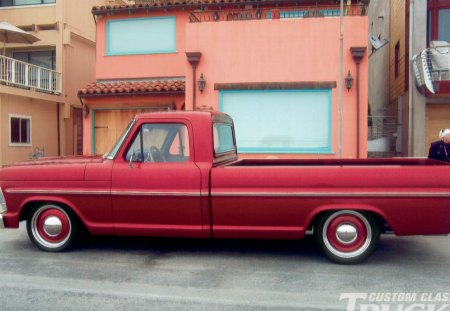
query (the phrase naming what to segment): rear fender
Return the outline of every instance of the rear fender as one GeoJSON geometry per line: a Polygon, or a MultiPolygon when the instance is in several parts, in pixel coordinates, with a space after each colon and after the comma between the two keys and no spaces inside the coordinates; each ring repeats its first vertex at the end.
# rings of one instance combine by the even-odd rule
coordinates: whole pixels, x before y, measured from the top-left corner
{"type": "Polygon", "coordinates": [[[386,224],[390,225],[388,219],[383,211],[376,207],[371,205],[363,204],[327,204],[319,207],[313,210],[307,217],[305,221],[305,228],[311,228],[320,217],[317,216],[328,212],[344,210],[350,210],[362,212],[367,212],[379,217],[380,220],[386,224]]]}

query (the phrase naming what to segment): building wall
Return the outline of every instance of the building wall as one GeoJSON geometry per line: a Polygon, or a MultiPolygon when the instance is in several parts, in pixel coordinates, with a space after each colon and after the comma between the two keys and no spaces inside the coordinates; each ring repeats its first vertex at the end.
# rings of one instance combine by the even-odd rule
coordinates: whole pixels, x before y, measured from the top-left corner
{"type": "MultiPolygon", "coordinates": [[[[17,26],[52,24],[58,21],[58,13],[60,2],[58,4],[42,5],[37,6],[9,7],[0,8],[0,19],[17,26]]],[[[39,38],[41,40],[31,45],[27,44],[22,44],[10,43],[6,45],[7,51],[7,56],[12,56],[11,51],[23,49],[26,50],[38,50],[44,47],[46,48],[50,46],[55,47],[59,41],[58,30],[38,30],[29,32],[39,38]]]]}
{"type": "Polygon", "coordinates": [[[144,14],[120,15],[108,18],[100,18],[97,23],[96,80],[112,80],[116,79],[120,80],[146,78],[153,77],[180,77],[185,75],[185,66],[186,62],[185,47],[186,26],[189,22],[187,12],[175,12],[171,11],[165,14],[155,13],[148,15],[144,14]],[[106,55],[106,20],[116,20],[134,18],[168,16],[176,16],[176,53],[160,54],[127,55],[113,56],[106,55]]]}
{"type": "Polygon", "coordinates": [[[23,6],[18,6],[4,7],[0,8],[0,16],[8,22],[17,26],[25,25],[38,24],[49,24],[53,23],[58,20],[58,11],[57,7],[61,5],[63,1],[59,0],[54,4],[41,5],[23,6]]]}
{"type": "MultiPolygon", "coordinates": [[[[202,56],[197,69],[198,77],[202,72],[206,80],[206,88],[202,94],[197,93],[196,107],[206,105],[218,110],[219,94],[214,88],[214,83],[278,82],[331,81],[339,82],[339,18],[307,18],[301,19],[261,20],[247,21],[191,23],[187,25],[186,49],[190,52],[201,52],[202,56]]],[[[344,86],[343,98],[343,129],[342,154],[343,158],[356,157],[356,66],[350,51],[351,46],[367,47],[367,17],[346,17],[344,24],[344,61],[343,67],[344,77],[350,69],[355,80],[353,88],[348,92],[344,86]]],[[[367,71],[367,51],[360,67],[360,135],[361,139],[360,152],[364,157],[366,153],[368,80],[367,71]]],[[[333,157],[337,157],[338,149],[338,88],[333,88],[332,93],[332,141],[333,157]]],[[[192,69],[186,62],[186,109],[192,108],[192,69]]],[[[319,155],[319,157],[330,157],[330,155],[319,155]]],[[[302,157],[311,157],[311,155],[303,155],[302,157]]]]}
{"type": "MultiPolygon", "coordinates": [[[[414,85],[414,80],[410,80],[413,82],[410,84],[412,100],[411,103],[412,113],[412,133],[413,137],[412,142],[412,151],[411,155],[417,157],[423,157],[428,155],[428,149],[429,147],[426,143],[426,111],[427,99],[423,95],[422,96],[414,85]]],[[[412,55],[420,52],[427,47],[426,37],[427,13],[427,5],[426,1],[414,1],[413,35],[412,46],[412,55]]]]}
{"type": "MultiPolygon", "coordinates": [[[[69,118],[62,118],[61,123],[64,127],[64,139],[62,139],[62,144],[61,149],[65,150],[65,154],[74,154],[74,146],[77,143],[74,134],[74,129],[73,112],[72,114],[73,107],[81,108],[81,103],[77,95],[78,91],[88,83],[93,82],[95,75],[95,43],[71,32],[69,40],[65,39],[64,52],[64,73],[76,73],[74,74],[67,74],[64,80],[64,97],[70,104],[64,107],[69,110],[69,118]]],[[[66,110],[65,112],[61,114],[67,114],[66,110]]]]}
{"type": "MultiPolygon", "coordinates": [[[[390,87],[390,100],[392,104],[396,104],[400,100],[402,103],[403,120],[402,124],[403,142],[403,155],[407,156],[422,157],[427,156],[429,146],[426,141],[426,117],[427,99],[419,93],[414,85],[414,79],[411,75],[409,79],[410,84],[405,87],[403,74],[404,70],[409,75],[409,68],[401,68],[401,73],[399,79],[393,79],[395,48],[396,42],[400,41],[400,46],[401,56],[405,57],[405,51],[410,47],[405,45],[407,32],[409,25],[405,25],[406,15],[407,11],[412,21],[412,51],[411,55],[418,53],[427,47],[426,39],[427,11],[427,1],[412,1],[412,12],[405,6],[409,4],[402,0],[391,0],[391,24],[390,63],[391,72],[390,87]]],[[[441,101],[431,100],[427,102],[433,103],[441,101]]],[[[405,61],[401,60],[400,65],[404,66],[405,61]]]]}
{"type": "MultiPolygon", "coordinates": [[[[369,74],[369,104],[372,116],[385,116],[389,105],[389,87],[390,67],[389,65],[390,45],[386,43],[386,45],[377,50],[373,49],[369,46],[369,66],[368,70],[369,74]]],[[[386,39],[390,40],[390,2],[386,1],[372,1],[369,7],[369,33],[380,39],[381,43],[386,39]]]]}
{"type": "Polygon", "coordinates": [[[89,83],[94,81],[95,73],[95,43],[73,34],[72,34],[69,41],[64,46],[64,71],[66,74],[64,81],[64,99],[74,106],[82,106],[77,95],[78,91],[89,83]]]}
{"type": "Polygon", "coordinates": [[[64,0],[63,14],[63,18],[65,25],[65,29],[92,42],[95,42],[96,31],[95,22],[91,12],[93,6],[105,4],[105,0],[88,0],[78,1],[68,0],[64,0]]]}
{"type": "Polygon", "coordinates": [[[389,66],[390,70],[390,101],[394,106],[397,102],[398,97],[404,95],[405,91],[405,67],[406,48],[407,50],[405,32],[406,34],[405,23],[405,1],[391,1],[391,15],[390,30],[391,34],[390,55],[390,62],[389,66]],[[398,75],[395,74],[395,48],[398,43],[399,45],[399,65],[398,75]]]}
{"type": "MultiPolygon", "coordinates": [[[[339,77],[339,37],[340,17],[276,19],[189,23],[187,12],[176,12],[170,11],[165,13],[131,14],[117,13],[111,16],[105,15],[97,18],[97,29],[96,76],[97,80],[118,80],[171,77],[186,77],[186,109],[193,109],[193,91],[198,78],[202,72],[206,80],[206,88],[203,93],[196,92],[196,107],[207,106],[219,111],[219,92],[213,88],[215,83],[314,82],[334,82],[338,85],[339,77]],[[106,56],[106,41],[107,21],[111,20],[130,19],[160,16],[176,16],[176,53],[156,54],[106,56]],[[185,52],[201,52],[202,54],[195,79],[192,75],[192,68],[187,59],[185,52]]],[[[349,70],[355,80],[351,90],[347,91],[343,84],[342,158],[356,157],[356,101],[356,65],[350,51],[350,47],[368,47],[368,16],[346,16],[344,20],[344,56],[343,70],[344,78],[349,70]]],[[[360,147],[360,156],[366,155],[367,146],[368,54],[367,50],[360,66],[360,113],[359,117],[360,147]]],[[[332,154],[314,154],[314,157],[338,157],[339,105],[339,86],[332,89],[332,154]]],[[[85,153],[91,131],[87,128],[93,123],[89,115],[85,121],[85,153]]],[[[279,156],[311,157],[311,155],[280,155],[279,156]]],[[[107,97],[104,101],[115,101],[123,99],[107,97]]],[[[87,99],[90,105],[95,104],[92,99],[87,99]]],[[[128,98],[133,101],[138,99],[128,98]]]]}
{"type": "MultiPolygon", "coordinates": [[[[74,154],[74,147],[73,121],[71,111],[73,107],[81,108],[81,104],[77,96],[78,89],[95,80],[95,23],[91,11],[94,5],[105,4],[104,0],[73,1],[68,0],[57,0],[55,4],[43,5],[6,7],[0,9],[0,20],[5,20],[16,26],[37,25],[36,31],[30,31],[41,40],[31,45],[19,44],[8,44],[6,55],[11,57],[13,51],[34,51],[56,49],[56,71],[62,73],[62,91],[61,95],[45,96],[38,92],[30,91],[8,86],[7,94],[21,96],[19,102],[30,100],[45,100],[47,105],[30,105],[30,113],[36,113],[40,116],[40,110],[47,111],[48,105],[52,106],[51,119],[56,121],[56,108],[58,104],[60,111],[60,155],[74,154]],[[38,29],[40,25],[51,24],[57,23],[57,28],[49,30],[38,29]]],[[[22,152],[25,148],[17,150],[19,154],[14,159],[8,156],[10,148],[2,144],[0,154],[4,154],[3,160],[0,164],[4,165],[16,160],[28,159],[27,152],[22,152]]],[[[54,148],[46,148],[45,154],[54,156],[59,154],[56,147],[54,148]]],[[[3,114],[7,113],[8,106],[1,109],[3,114]]],[[[40,147],[33,140],[33,148],[40,147]]],[[[52,132],[57,132],[56,124],[52,132]]]]}
{"type": "Polygon", "coordinates": [[[46,101],[11,95],[2,94],[0,98],[1,112],[1,131],[2,161],[1,165],[5,165],[13,162],[27,160],[31,154],[35,152],[37,148],[44,149],[44,155],[57,155],[57,114],[55,105],[46,101]],[[31,146],[27,146],[13,147],[9,146],[9,137],[10,133],[9,126],[9,114],[27,116],[31,117],[31,146]]]}

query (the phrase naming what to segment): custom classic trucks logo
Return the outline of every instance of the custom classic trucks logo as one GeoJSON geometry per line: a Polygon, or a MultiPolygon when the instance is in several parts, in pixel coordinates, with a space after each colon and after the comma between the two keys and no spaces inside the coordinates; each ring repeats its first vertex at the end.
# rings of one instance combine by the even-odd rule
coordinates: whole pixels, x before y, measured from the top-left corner
{"type": "Polygon", "coordinates": [[[343,293],[339,296],[341,301],[347,302],[347,311],[429,311],[442,311],[446,310],[450,311],[450,292],[432,293],[389,293],[343,293]]]}

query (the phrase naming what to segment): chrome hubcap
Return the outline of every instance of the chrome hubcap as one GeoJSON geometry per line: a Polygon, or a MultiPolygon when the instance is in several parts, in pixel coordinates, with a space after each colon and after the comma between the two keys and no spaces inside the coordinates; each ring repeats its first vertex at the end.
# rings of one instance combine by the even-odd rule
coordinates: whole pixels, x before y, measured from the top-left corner
{"type": "Polygon", "coordinates": [[[44,222],[43,228],[46,234],[52,237],[58,236],[61,233],[62,229],[62,224],[61,220],[57,217],[53,216],[49,216],[51,217],[46,218],[44,222]]]}
{"type": "Polygon", "coordinates": [[[357,239],[358,235],[357,228],[351,224],[346,223],[339,226],[336,230],[336,237],[338,241],[344,244],[350,244],[354,242],[357,239]]]}

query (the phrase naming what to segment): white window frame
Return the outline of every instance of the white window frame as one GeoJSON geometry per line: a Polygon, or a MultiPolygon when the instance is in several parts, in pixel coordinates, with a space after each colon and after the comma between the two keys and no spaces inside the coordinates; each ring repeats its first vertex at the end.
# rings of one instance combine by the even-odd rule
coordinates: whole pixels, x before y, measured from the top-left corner
{"type": "Polygon", "coordinates": [[[21,115],[13,114],[9,114],[9,129],[8,127],[9,134],[8,132],[9,146],[12,147],[28,147],[32,146],[32,117],[30,116],[21,115]],[[28,119],[29,121],[29,143],[13,143],[11,140],[11,118],[28,119]]]}

